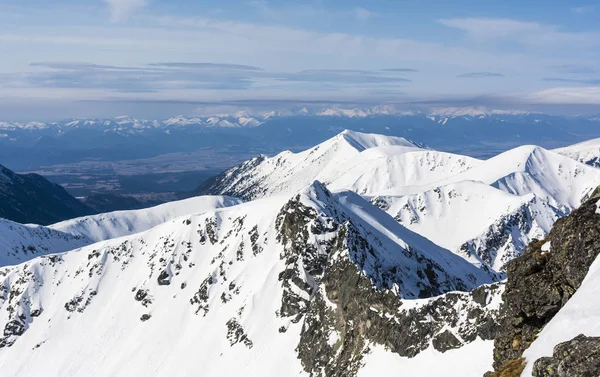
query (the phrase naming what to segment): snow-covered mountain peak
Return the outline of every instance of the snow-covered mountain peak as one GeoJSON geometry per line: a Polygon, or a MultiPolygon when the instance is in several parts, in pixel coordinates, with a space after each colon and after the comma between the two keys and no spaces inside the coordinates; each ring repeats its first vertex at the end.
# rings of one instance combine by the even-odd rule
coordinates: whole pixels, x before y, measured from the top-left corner
{"type": "Polygon", "coordinates": [[[400,137],[395,137],[376,134],[368,134],[349,130],[345,130],[332,139],[338,139],[342,138],[359,151],[361,151],[372,148],[390,146],[398,146],[418,148],[420,146],[408,140],[400,137]]]}

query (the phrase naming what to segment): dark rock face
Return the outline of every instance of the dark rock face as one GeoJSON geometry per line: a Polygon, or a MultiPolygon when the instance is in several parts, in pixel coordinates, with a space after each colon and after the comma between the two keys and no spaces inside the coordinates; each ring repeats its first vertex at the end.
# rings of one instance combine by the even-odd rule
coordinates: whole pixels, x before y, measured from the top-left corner
{"type": "Polygon", "coordinates": [[[600,376],[600,337],[588,337],[580,335],[571,340],[557,345],[554,349],[553,356],[538,359],[534,364],[533,377],[595,377],[600,376]]]}
{"type": "Polygon", "coordinates": [[[227,338],[232,346],[238,343],[242,343],[243,344],[250,349],[253,347],[253,342],[249,339],[242,326],[235,318],[231,318],[226,324],[228,329],[227,334],[227,338]]]}
{"type": "Polygon", "coordinates": [[[4,218],[21,223],[33,223],[46,225],[68,219],[91,214],[96,212],[72,196],[62,187],[49,181],[40,175],[34,174],[19,175],[0,165],[0,218],[4,218]]]}
{"type": "Polygon", "coordinates": [[[588,201],[568,216],[557,221],[546,240],[533,242],[526,249],[523,256],[510,262],[507,269],[508,277],[500,315],[503,319],[503,330],[495,340],[494,359],[494,367],[497,372],[507,363],[519,359],[525,349],[529,347],[543,328],[566,303],[580,286],[592,263],[600,253],[600,215],[596,213],[597,203],[600,198],[600,189],[597,189],[588,201]],[[550,251],[543,251],[542,246],[547,242],[552,242],[550,251]]]}
{"type": "MultiPolygon", "coordinates": [[[[284,290],[279,316],[291,318],[294,323],[303,323],[300,340],[296,350],[306,372],[315,377],[351,377],[356,375],[371,344],[379,344],[402,356],[413,357],[433,344],[436,349],[442,352],[459,347],[480,337],[491,340],[497,335],[499,323],[496,319],[503,285],[499,283],[483,286],[469,293],[455,292],[421,301],[404,309],[401,299],[408,276],[403,273],[416,274],[420,293],[413,296],[430,297],[463,287],[465,283],[455,282],[453,287],[449,287],[443,271],[435,262],[422,257],[417,250],[397,250],[416,260],[418,268],[413,272],[403,272],[401,266],[388,266],[380,260],[376,250],[378,240],[340,213],[335,212],[324,214],[304,205],[298,198],[287,203],[278,216],[276,226],[279,232],[278,241],[284,245],[281,257],[287,268],[278,276],[284,290]]],[[[330,194],[325,189],[320,194],[324,202],[330,194]]]]}
{"type": "Polygon", "coordinates": [[[446,294],[406,309],[402,309],[402,303],[392,291],[376,289],[367,277],[359,273],[354,265],[346,260],[328,267],[322,279],[324,289],[318,291],[308,307],[297,351],[306,371],[313,376],[354,376],[360,367],[364,355],[373,343],[383,345],[391,351],[405,357],[413,357],[428,348],[431,342],[436,350],[442,352],[460,347],[480,337],[491,341],[499,332],[498,309],[491,302],[500,296],[502,289],[501,283],[481,287],[470,293],[455,292],[446,294]],[[479,304],[476,297],[484,299],[479,304]],[[452,332],[446,329],[452,327],[452,332]]]}
{"type": "Polygon", "coordinates": [[[159,285],[170,285],[171,277],[171,276],[167,270],[163,270],[160,274],[157,279],[159,285]]]}

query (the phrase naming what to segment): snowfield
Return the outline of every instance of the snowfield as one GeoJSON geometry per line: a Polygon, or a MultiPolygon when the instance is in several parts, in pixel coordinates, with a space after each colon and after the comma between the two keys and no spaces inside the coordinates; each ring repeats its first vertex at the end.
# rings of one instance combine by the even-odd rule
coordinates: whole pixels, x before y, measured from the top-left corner
{"type": "Polygon", "coordinates": [[[413,358],[403,358],[392,353],[380,346],[375,346],[371,352],[366,358],[365,365],[356,377],[374,377],[386,375],[393,371],[409,376],[432,377],[446,376],[467,377],[482,377],[487,371],[491,370],[492,363],[493,341],[486,341],[478,340],[458,349],[442,353],[433,349],[429,349],[413,358]]]}
{"type": "Polygon", "coordinates": [[[181,216],[205,212],[219,208],[241,204],[241,200],[234,198],[218,196],[203,196],[167,203],[147,209],[124,211],[120,211],[78,218],[54,224],[48,227],[61,232],[84,236],[92,242],[96,242],[133,234],[147,230],[173,219],[181,216]]]}

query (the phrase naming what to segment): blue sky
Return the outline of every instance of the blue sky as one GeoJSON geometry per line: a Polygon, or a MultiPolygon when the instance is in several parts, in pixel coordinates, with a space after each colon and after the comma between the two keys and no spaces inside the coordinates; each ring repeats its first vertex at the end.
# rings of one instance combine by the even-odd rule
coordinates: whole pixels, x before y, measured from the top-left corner
{"type": "Polygon", "coordinates": [[[399,103],[408,107],[414,104],[450,105],[471,104],[492,107],[537,107],[595,111],[600,104],[600,3],[590,1],[436,0],[339,0],[301,1],[83,0],[0,0],[0,117],[13,118],[25,113],[51,117],[119,115],[129,105],[137,113],[185,112],[215,104],[254,102],[293,103],[326,101],[359,104],[399,103]]]}

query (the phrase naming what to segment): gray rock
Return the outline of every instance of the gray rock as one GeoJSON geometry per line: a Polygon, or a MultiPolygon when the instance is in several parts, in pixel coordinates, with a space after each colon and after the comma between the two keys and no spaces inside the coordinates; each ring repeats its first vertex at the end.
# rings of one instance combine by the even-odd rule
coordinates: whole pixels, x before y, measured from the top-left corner
{"type": "Polygon", "coordinates": [[[566,303],[578,289],[595,259],[600,255],[600,215],[596,213],[597,209],[596,204],[600,198],[600,187],[591,196],[589,200],[568,216],[558,220],[545,240],[532,242],[527,248],[522,256],[510,262],[507,269],[508,277],[500,315],[503,319],[502,331],[495,340],[494,359],[494,367],[497,372],[506,364],[520,359],[524,350],[528,348],[543,328],[566,303]],[[547,241],[551,241],[551,251],[546,253],[540,249],[547,241]]]}
{"type": "Polygon", "coordinates": [[[587,337],[582,334],[571,340],[557,345],[554,349],[553,356],[541,358],[534,362],[533,377],[596,377],[600,376],[600,337],[587,337]]]}

